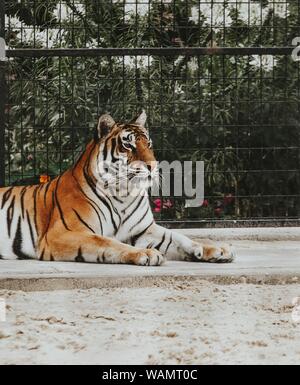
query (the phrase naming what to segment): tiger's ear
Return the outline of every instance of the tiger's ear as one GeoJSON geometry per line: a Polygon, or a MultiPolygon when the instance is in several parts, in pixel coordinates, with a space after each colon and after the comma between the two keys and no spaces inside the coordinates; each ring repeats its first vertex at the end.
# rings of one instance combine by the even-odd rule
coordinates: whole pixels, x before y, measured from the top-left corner
{"type": "Polygon", "coordinates": [[[110,132],[112,128],[115,124],[116,123],[112,117],[108,114],[103,114],[105,115],[100,116],[98,123],[97,130],[98,139],[100,139],[104,137],[110,132]]]}
{"type": "Polygon", "coordinates": [[[134,123],[135,123],[144,127],[146,123],[147,117],[146,111],[144,109],[141,114],[136,118],[134,119],[134,123]]]}

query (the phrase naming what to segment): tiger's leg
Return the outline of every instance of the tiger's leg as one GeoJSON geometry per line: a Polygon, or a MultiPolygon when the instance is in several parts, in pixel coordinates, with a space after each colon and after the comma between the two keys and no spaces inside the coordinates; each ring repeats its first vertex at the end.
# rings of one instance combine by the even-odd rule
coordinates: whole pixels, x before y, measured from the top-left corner
{"type": "Polygon", "coordinates": [[[136,246],[141,247],[148,247],[157,249],[164,254],[167,259],[174,260],[179,260],[196,261],[216,263],[226,263],[234,261],[235,254],[233,250],[227,245],[218,246],[210,243],[200,243],[192,241],[187,237],[181,234],[162,227],[154,223],[143,235],[136,240],[136,246]]]}
{"type": "Polygon", "coordinates": [[[87,233],[71,232],[66,232],[60,235],[56,233],[48,234],[40,243],[38,253],[38,259],[48,261],[65,261],[99,263],[116,263],[142,265],[161,265],[164,261],[164,257],[158,250],[133,247],[109,238],[87,233]]]}

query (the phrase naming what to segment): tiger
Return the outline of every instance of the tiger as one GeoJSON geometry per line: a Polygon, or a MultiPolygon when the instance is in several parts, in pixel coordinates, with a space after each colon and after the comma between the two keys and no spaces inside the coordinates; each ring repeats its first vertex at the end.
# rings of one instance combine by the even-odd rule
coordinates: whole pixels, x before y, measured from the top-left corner
{"type": "Polygon", "coordinates": [[[107,112],[99,117],[94,136],[74,165],[59,176],[45,183],[31,186],[22,186],[0,188],[0,260],[27,260],[77,262],[117,264],[131,264],[143,266],[160,266],[167,260],[226,263],[234,261],[235,253],[231,246],[194,241],[180,233],[163,227],[155,222],[149,194],[149,186],[157,175],[158,163],[155,157],[152,142],[146,124],[147,114],[143,110],[139,115],[128,123],[117,122],[107,112]],[[127,193],[121,190],[126,183],[127,193]],[[124,173],[125,168],[129,173],[124,173]]]}

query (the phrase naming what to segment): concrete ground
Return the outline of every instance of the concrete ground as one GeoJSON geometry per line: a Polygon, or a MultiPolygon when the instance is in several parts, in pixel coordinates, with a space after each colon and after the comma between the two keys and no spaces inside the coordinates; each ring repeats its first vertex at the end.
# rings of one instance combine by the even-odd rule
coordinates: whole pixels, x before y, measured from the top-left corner
{"type": "Polygon", "coordinates": [[[155,267],[147,267],[124,265],[108,265],[29,261],[9,261],[1,260],[0,265],[0,289],[22,290],[27,291],[69,289],[75,288],[132,287],[150,286],[157,279],[165,277],[198,277],[223,283],[236,282],[240,280],[254,283],[259,282],[271,283],[282,282],[294,282],[299,278],[300,283],[300,241],[232,241],[237,251],[237,258],[233,264],[214,264],[168,261],[163,266],[155,267]]]}
{"type": "Polygon", "coordinates": [[[271,229],[257,230],[257,236],[253,235],[253,230],[188,230],[188,234],[197,239],[206,237],[231,241],[237,250],[238,257],[234,263],[228,265],[176,262],[168,262],[162,267],[145,267],[113,265],[95,265],[72,263],[46,263],[34,261],[0,261],[0,297],[6,300],[7,321],[0,323],[0,364],[39,363],[149,364],[241,364],[300,364],[300,234],[298,229],[271,229]]]}

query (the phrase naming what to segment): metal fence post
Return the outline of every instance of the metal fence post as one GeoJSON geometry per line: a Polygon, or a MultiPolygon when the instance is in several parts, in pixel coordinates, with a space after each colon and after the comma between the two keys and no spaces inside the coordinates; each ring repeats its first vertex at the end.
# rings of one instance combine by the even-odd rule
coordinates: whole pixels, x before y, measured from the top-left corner
{"type": "Polygon", "coordinates": [[[5,75],[6,67],[5,44],[5,0],[0,0],[0,187],[5,185],[5,114],[6,92],[6,84],[5,75]]]}

